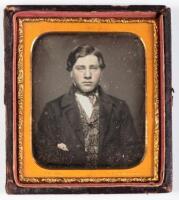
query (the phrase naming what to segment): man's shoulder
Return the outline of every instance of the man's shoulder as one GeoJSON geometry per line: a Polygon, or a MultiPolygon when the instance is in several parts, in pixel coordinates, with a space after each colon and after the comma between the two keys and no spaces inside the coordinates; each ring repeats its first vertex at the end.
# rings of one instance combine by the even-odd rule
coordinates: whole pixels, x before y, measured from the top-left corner
{"type": "Polygon", "coordinates": [[[120,117],[126,117],[126,118],[132,115],[131,114],[131,113],[128,105],[125,100],[121,99],[111,95],[107,95],[110,100],[111,104],[112,104],[114,109],[113,108],[114,113],[120,114],[120,117]]]}
{"type": "Polygon", "coordinates": [[[122,107],[126,105],[125,99],[124,101],[123,99],[110,95],[111,94],[106,94],[107,98],[109,98],[109,99],[112,103],[113,104],[116,106],[122,106],[122,107]]]}
{"type": "Polygon", "coordinates": [[[122,99],[111,95],[108,95],[114,103],[121,103],[122,104],[126,102],[122,99]]]}
{"type": "Polygon", "coordinates": [[[52,105],[59,104],[62,100],[66,94],[64,94],[62,95],[57,97],[47,102],[47,105],[52,105]]]}
{"type": "Polygon", "coordinates": [[[67,94],[64,94],[60,96],[47,102],[45,105],[45,109],[49,109],[47,110],[51,109],[49,110],[54,110],[54,111],[58,109],[59,111],[59,107],[60,108],[63,101],[63,100],[67,94]]]}
{"type": "Polygon", "coordinates": [[[108,104],[108,102],[113,105],[115,112],[121,113],[122,115],[122,113],[129,114],[130,112],[129,106],[128,106],[127,102],[123,99],[119,98],[109,94],[105,94],[106,98],[108,99],[107,102],[108,104]]]}

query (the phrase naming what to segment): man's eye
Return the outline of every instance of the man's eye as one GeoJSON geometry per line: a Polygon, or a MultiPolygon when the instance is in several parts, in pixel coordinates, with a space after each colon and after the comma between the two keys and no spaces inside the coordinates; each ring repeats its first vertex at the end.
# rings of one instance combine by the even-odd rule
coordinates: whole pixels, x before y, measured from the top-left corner
{"type": "Polygon", "coordinates": [[[91,67],[90,65],[90,69],[98,69],[100,67],[96,65],[92,65],[91,67]]]}
{"type": "Polygon", "coordinates": [[[83,70],[84,68],[85,67],[80,65],[75,67],[77,68],[75,69],[79,70],[83,70]]]}

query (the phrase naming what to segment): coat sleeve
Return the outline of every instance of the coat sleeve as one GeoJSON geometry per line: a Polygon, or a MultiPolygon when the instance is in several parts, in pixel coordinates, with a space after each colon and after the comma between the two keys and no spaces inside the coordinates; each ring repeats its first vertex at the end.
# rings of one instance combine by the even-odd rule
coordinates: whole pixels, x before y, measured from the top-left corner
{"type": "Polygon", "coordinates": [[[131,113],[130,112],[129,108],[125,102],[123,102],[122,110],[121,110],[120,114],[121,118],[120,135],[120,151],[117,151],[115,160],[116,158],[116,165],[121,166],[121,168],[129,168],[139,164],[143,156],[144,152],[144,141],[141,140],[136,132],[136,131],[131,113]]]}
{"type": "MultiPolygon", "coordinates": [[[[60,135],[59,131],[60,131],[59,127],[57,123],[57,116],[55,115],[56,111],[53,105],[49,103],[45,107],[42,113],[38,122],[37,129],[33,137],[33,153],[37,163],[44,167],[49,168],[54,168],[65,165],[63,164],[70,162],[68,161],[67,160],[69,156],[68,153],[58,149],[56,144],[60,143],[60,135]]],[[[59,123],[61,119],[58,119],[59,123]]]]}

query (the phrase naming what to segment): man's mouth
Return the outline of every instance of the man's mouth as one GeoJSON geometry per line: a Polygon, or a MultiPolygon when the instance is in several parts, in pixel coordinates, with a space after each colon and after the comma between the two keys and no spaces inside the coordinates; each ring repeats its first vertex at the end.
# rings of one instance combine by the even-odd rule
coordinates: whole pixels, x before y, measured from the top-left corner
{"type": "Polygon", "coordinates": [[[83,84],[88,85],[88,84],[92,84],[92,82],[83,82],[83,84]]]}

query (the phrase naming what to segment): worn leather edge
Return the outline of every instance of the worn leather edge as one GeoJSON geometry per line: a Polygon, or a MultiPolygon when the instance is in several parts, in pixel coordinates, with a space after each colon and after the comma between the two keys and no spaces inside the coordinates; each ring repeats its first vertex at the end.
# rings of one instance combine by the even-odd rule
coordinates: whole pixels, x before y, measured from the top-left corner
{"type": "Polygon", "coordinates": [[[170,9],[163,6],[127,6],[123,7],[119,6],[8,6],[4,12],[4,25],[5,47],[5,93],[4,100],[6,107],[6,173],[6,189],[7,193],[12,194],[47,194],[51,193],[56,194],[72,194],[91,193],[95,194],[104,193],[149,193],[170,192],[172,189],[172,127],[172,117],[171,113],[172,105],[172,98],[171,94],[172,90],[171,81],[171,18],[170,9]],[[12,160],[13,139],[12,135],[13,127],[12,118],[13,120],[12,95],[13,94],[12,87],[12,75],[13,33],[12,35],[13,29],[12,18],[15,13],[19,11],[30,10],[32,9],[35,10],[63,10],[74,11],[78,10],[83,11],[96,11],[94,10],[103,11],[109,10],[118,11],[122,10],[125,11],[154,11],[164,15],[164,25],[165,33],[164,37],[165,45],[165,72],[166,78],[165,82],[166,102],[166,122],[165,120],[166,128],[166,159],[165,174],[164,181],[162,185],[158,187],[121,187],[109,188],[105,187],[97,188],[81,188],[80,186],[77,188],[63,188],[59,189],[55,188],[41,188],[39,189],[18,187],[15,183],[13,175],[13,158],[12,160]]]}

